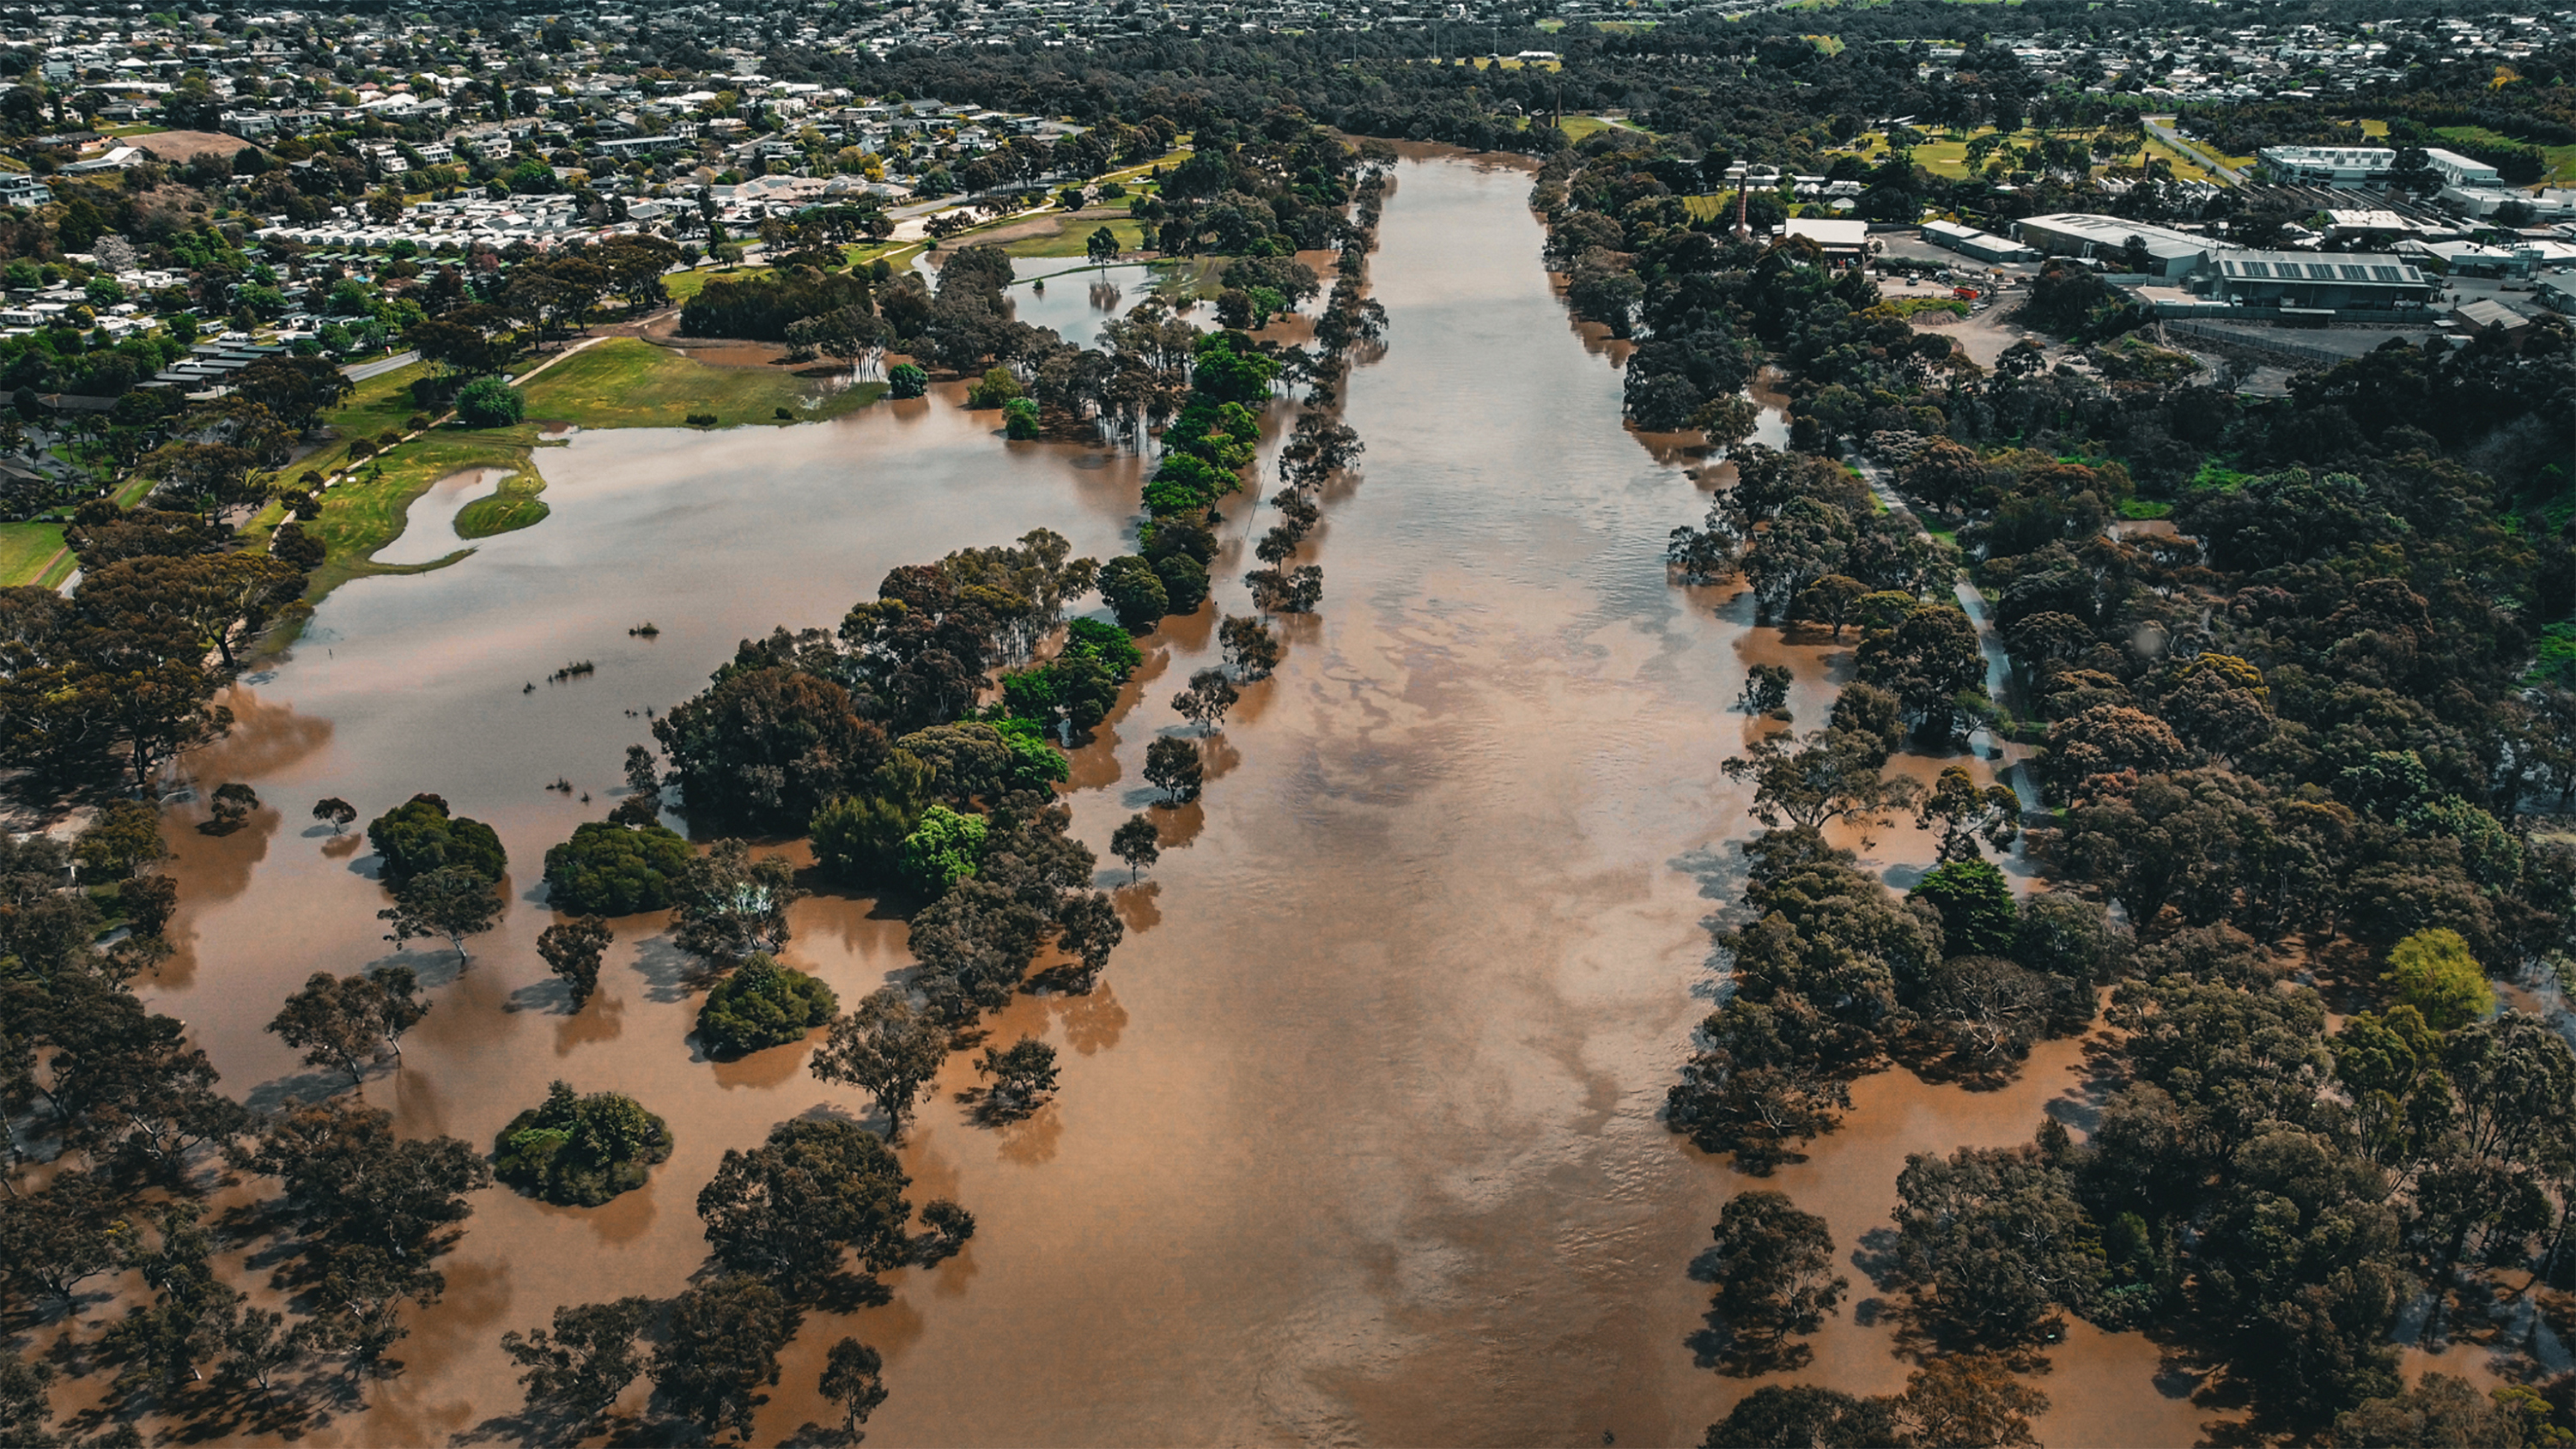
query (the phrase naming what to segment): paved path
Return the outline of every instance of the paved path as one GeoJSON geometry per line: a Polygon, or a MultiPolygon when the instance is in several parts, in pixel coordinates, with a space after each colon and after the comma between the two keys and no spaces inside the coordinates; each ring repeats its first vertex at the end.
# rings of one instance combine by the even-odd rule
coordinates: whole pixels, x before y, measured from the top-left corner
{"type": "MultiPolygon", "coordinates": [[[[1986,663],[1989,695],[1999,702],[2010,678],[2011,662],[1994,629],[1984,596],[1963,573],[1954,584],[1954,599],[1975,628],[1986,663]]],[[[2042,796],[2026,767],[2029,747],[1982,730],[1987,735],[1989,756],[1996,763],[1996,777],[2017,793],[2025,813],[2045,809],[2042,796]]],[[[1889,481],[1883,468],[1872,459],[1855,455],[1854,465],[1873,494],[1891,514],[1902,517],[1928,536],[1929,531],[1889,481]]]]}
{"type": "Polygon", "coordinates": [[[2159,140],[2190,157],[2225,183],[2231,185],[2243,184],[2246,179],[2244,173],[2223,163],[2158,120],[2149,118],[2144,121],[2145,128],[2159,140]]]}
{"type": "Polygon", "coordinates": [[[415,350],[400,353],[388,358],[370,362],[344,366],[341,371],[353,382],[364,381],[398,369],[420,360],[420,354],[415,350]]]}

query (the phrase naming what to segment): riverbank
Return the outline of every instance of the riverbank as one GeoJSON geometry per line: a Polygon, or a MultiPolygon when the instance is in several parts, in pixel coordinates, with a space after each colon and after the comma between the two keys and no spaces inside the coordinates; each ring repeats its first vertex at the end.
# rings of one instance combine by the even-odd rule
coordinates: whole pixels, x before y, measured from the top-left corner
{"type": "MultiPolygon", "coordinates": [[[[534,450],[558,444],[563,431],[688,426],[691,414],[714,414],[717,428],[822,421],[848,414],[883,397],[884,383],[852,383],[840,368],[827,378],[773,368],[720,366],[627,336],[581,342],[541,360],[519,376],[528,421],[502,429],[468,430],[447,419],[427,428],[408,428],[419,417],[409,391],[423,364],[368,380],[329,421],[342,439],[300,465],[327,475],[350,466],[349,441],[393,434],[397,439],[323,494],[320,516],[305,526],[326,546],[325,561],[312,572],[299,614],[283,622],[261,646],[271,653],[291,645],[301,632],[301,619],[339,587],[356,578],[417,574],[448,566],[471,553],[477,542],[545,521],[551,510],[539,496],[547,485],[534,450]],[[379,563],[376,554],[408,530],[411,504],[441,480],[474,469],[494,470],[501,479],[495,492],[470,504],[455,520],[456,548],[423,562],[379,563]]],[[[283,510],[272,505],[247,530],[259,539],[285,518],[283,510]]]]}

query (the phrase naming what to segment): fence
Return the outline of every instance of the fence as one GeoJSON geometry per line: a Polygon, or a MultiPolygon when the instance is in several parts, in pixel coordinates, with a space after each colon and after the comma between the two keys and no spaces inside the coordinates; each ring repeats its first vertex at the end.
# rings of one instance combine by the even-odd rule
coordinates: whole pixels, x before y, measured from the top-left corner
{"type": "Polygon", "coordinates": [[[2350,360],[2350,354],[2252,331],[2245,331],[2184,319],[2159,321],[2159,328],[2185,335],[2271,353],[2299,360],[2330,366],[2350,360]]]}

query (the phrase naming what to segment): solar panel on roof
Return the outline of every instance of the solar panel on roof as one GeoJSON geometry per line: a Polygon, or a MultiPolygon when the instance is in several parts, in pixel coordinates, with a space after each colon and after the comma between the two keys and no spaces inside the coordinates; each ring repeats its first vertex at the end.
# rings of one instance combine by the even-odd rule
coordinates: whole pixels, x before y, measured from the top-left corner
{"type": "Polygon", "coordinates": [[[2270,274],[2267,264],[2254,261],[2248,261],[2243,264],[2244,275],[2249,278],[2268,278],[2270,274]]]}
{"type": "Polygon", "coordinates": [[[2365,281],[2369,280],[2367,269],[2363,267],[2354,265],[2341,265],[2337,269],[2344,280],[2353,281],[2365,281]]]}
{"type": "Polygon", "coordinates": [[[2335,275],[2333,268],[2329,265],[2317,263],[2309,263],[2307,267],[2307,274],[2310,279],[2321,280],[2333,280],[2335,275]]]}
{"type": "Polygon", "coordinates": [[[2387,266],[2374,266],[2369,269],[2373,280],[2386,283],[2398,282],[2404,280],[2398,268],[2387,266]]]}

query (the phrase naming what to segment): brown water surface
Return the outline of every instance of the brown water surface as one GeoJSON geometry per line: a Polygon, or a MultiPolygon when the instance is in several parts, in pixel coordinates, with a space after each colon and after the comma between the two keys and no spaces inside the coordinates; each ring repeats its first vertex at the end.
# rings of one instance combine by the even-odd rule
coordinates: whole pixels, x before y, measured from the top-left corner
{"type": "MultiPolygon", "coordinates": [[[[1619,427],[1619,375],[1588,352],[1542,273],[1524,172],[1414,159],[1387,213],[1373,287],[1391,315],[1389,351],[1348,387],[1365,473],[1327,502],[1324,609],[1289,625],[1289,662],[1232,716],[1205,803],[1163,816],[1168,851],[1147,884],[1118,892],[1130,935],[1091,998],[1023,998],[991,1023],[996,1040],[1042,1034],[1063,1053],[1059,1101],[1006,1132],[974,1128],[944,1092],[904,1150],[916,1201],[951,1195],[980,1219],[970,1250],[935,1271],[891,1274],[889,1306],[808,1321],[755,1438],[774,1443],[831,1414],[814,1391],[825,1346],[851,1332],[884,1350],[891,1398],[868,1427],[870,1444],[1689,1443],[1749,1385],[1696,1368],[1687,1344],[1707,1299],[1684,1272],[1739,1178],[1666,1133],[1656,1115],[1714,983],[1704,918],[1734,897],[1746,798],[1717,768],[1748,734],[1729,706],[1754,658],[1792,659],[1801,726],[1819,723],[1849,645],[1785,647],[1721,591],[1670,588],[1659,560],[1668,529],[1700,519],[1706,495],[1619,427]]],[[[600,996],[575,1017],[535,956],[542,851],[606,809],[621,750],[753,631],[833,621],[889,567],[1050,525],[1096,555],[1121,551],[1138,490],[1136,462],[1051,444],[1005,447],[948,391],[812,427],[723,433],[589,432],[540,455],[552,517],[438,573],[353,583],[326,603],[290,663],[241,692],[242,731],[192,763],[201,780],[249,779],[276,809],[218,841],[182,832],[180,951],[153,996],[193,1025],[236,1091],[265,1100],[321,1088],[261,1026],[310,970],[351,971],[383,954],[370,853],[303,823],[315,796],[344,795],[368,817],[422,789],[498,826],[511,854],[514,907],[462,977],[431,953],[437,1008],[407,1042],[408,1066],[367,1086],[410,1130],[488,1140],[553,1079],[630,1092],[672,1121],[679,1147],[642,1193],[577,1212],[490,1191],[372,1410],[325,1426],[314,1443],[508,1441],[518,1394],[496,1340],[569,1302],[678,1291],[704,1263],[693,1199],[723,1153],[816,1106],[861,1106],[805,1073],[803,1045],[710,1065],[684,1042],[695,1004],[658,919],[623,921],[600,996]],[[554,668],[587,657],[597,674],[548,686],[554,668]]],[[[1829,1218],[1848,1251],[1885,1220],[1905,1152],[2026,1140],[2050,1102],[2081,1118],[2072,1045],[2044,1050],[2014,1088],[1979,1096],[1893,1074],[1863,1084],[1849,1128],[1774,1181],[1829,1218]]],[[[1167,698],[1214,650],[1206,614],[1150,640],[1146,683],[1075,762],[1075,830],[1096,847],[1148,798],[1140,763],[1153,738],[1183,729],[1167,698]]],[[[2052,1444],[2188,1443],[2199,1415],[2152,1385],[2157,1352],[2135,1336],[2083,1335],[2062,1350],[2052,1444]]],[[[908,965],[903,924],[859,900],[803,901],[790,957],[854,996],[908,965]]],[[[1820,1339],[1816,1378],[1874,1391],[1902,1384],[1888,1332],[1845,1313],[1820,1339]]],[[[1245,612],[1240,557],[1219,566],[1221,604],[1245,612]]],[[[1908,830],[1879,843],[1882,866],[1923,848],[1908,830]]]]}

